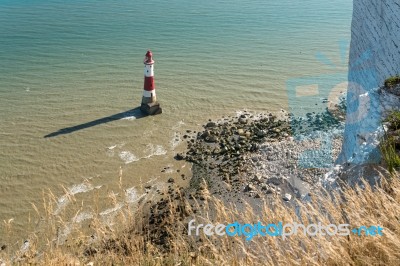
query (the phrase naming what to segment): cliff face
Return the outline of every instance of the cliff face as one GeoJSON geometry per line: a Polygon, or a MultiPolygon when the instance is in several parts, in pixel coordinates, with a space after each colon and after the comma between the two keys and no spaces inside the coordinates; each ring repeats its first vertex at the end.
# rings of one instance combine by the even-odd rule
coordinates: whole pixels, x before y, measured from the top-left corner
{"type": "Polygon", "coordinates": [[[349,61],[349,85],[347,99],[348,108],[343,147],[339,163],[348,162],[356,164],[377,161],[379,157],[377,150],[377,137],[380,133],[380,129],[382,117],[386,111],[400,108],[400,102],[398,98],[378,90],[386,78],[400,73],[400,0],[354,0],[349,61]]]}

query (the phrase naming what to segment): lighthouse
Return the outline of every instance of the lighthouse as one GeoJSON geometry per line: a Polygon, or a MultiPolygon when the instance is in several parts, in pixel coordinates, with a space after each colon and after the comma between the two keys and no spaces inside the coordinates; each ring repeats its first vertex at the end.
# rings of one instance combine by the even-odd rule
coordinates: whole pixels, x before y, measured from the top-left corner
{"type": "Polygon", "coordinates": [[[156,93],[154,81],[154,65],[153,54],[149,49],[146,54],[144,60],[144,78],[143,95],[142,99],[141,108],[140,108],[142,112],[148,115],[152,115],[161,114],[162,110],[159,103],[157,101],[156,97],[156,93]]]}

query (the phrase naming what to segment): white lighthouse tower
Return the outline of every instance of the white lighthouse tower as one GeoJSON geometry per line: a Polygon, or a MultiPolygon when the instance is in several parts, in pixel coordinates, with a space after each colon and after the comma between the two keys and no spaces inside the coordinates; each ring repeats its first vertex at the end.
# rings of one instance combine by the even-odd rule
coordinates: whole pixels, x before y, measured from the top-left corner
{"type": "Polygon", "coordinates": [[[162,110],[159,104],[156,99],[156,94],[154,80],[154,62],[152,53],[149,49],[145,55],[144,64],[145,65],[144,70],[144,81],[143,94],[141,106],[141,111],[149,115],[161,114],[162,110]]]}

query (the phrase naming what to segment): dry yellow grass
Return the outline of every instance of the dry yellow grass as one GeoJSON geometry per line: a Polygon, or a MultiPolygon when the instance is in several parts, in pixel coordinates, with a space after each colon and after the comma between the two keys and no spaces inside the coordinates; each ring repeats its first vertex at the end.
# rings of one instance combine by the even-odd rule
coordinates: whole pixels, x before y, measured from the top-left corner
{"type": "MultiPolygon", "coordinates": [[[[346,188],[342,194],[334,193],[329,197],[323,193],[313,196],[310,202],[297,202],[297,208],[288,208],[278,197],[254,210],[249,206],[239,212],[232,206],[227,206],[212,195],[205,201],[198,201],[196,214],[183,196],[180,200],[170,202],[168,212],[164,218],[164,225],[158,229],[168,231],[169,250],[156,246],[150,242],[151,237],[145,229],[150,226],[142,216],[148,209],[138,209],[134,214],[129,208],[118,215],[118,228],[111,229],[100,222],[97,216],[90,223],[91,236],[88,232],[78,231],[74,232],[68,242],[61,245],[53,240],[64,223],[61,217],[46,216],[47,230],[45,236],[34,235],[30,240],[31,245],[26,252],[15,254],[12,263],[47,265],[118,265],[400,265],[400,183],[398,175],[380,187],[372,189],[366,182],[364,189],[356,188],[346,188]],[[210,236],[188,237],[186,232],[187,222],[193,218],[199,223],[227,223],[237,221],[244,223],[265,222],[297,222],[307,225],[311,223],[334,224],[347,223],[354,226],[367,225],[382,225],[384,236],[321,236],[309,237],[300,233],[283,240],[279,237],[254,237],[252,241],[246,241],[244,237],[210,236]],[[185,219],[181,218],[182,207],[185,213],[189,214],[185,219]],[[92,234],[97,240],[89,245],[92,234]]],[[[53,196],[48,192],[44,206],[49,214],[53,196]]]]}

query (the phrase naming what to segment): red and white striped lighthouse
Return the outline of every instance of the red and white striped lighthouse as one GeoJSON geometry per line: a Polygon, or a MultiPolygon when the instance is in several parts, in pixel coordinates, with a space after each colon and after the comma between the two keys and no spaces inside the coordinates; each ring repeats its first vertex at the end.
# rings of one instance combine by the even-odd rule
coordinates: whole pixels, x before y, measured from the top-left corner
{"type": "Polygon", "coordinates": [[[154,80],[154,63],[152,51],[148,50],[145,56],[144,61],[145,68],[144,69],[144,84],[142,102],[141,106],[141,110],[147,114],[153,115],[156,114],[161,114],[162,110],[159,104],[156,99],[156,94],[154,80]]]}
{"type": "Polygon", "coordinates": [[[142,103],[143,104],[151,103],[156,101],[156,96],[154,80],[154,61],[152,58],[152,53],[150,50],[146,53],[144,61],[145,66],[144,71],[144,90],[143,94],[142,103]]]}

